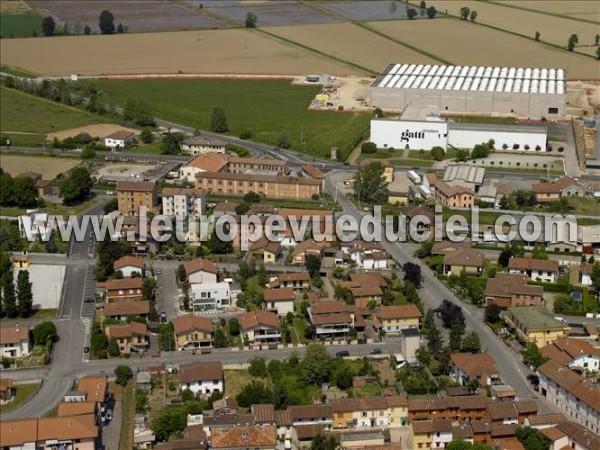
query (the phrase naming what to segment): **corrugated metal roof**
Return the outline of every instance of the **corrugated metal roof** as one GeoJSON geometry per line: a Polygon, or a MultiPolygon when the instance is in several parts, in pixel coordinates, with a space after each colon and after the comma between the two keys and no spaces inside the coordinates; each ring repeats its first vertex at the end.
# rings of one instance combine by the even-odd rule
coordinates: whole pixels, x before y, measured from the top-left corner
{"type": "Polygon", "coordinates": [[[461,66],[426,65],[406,64],[390,64],[371,86],[376,87],[428,90],[444,90],[465,91],[555,94],[564,95],[566,91],[565,73],[564,69],[544,68],[461,66]]]}

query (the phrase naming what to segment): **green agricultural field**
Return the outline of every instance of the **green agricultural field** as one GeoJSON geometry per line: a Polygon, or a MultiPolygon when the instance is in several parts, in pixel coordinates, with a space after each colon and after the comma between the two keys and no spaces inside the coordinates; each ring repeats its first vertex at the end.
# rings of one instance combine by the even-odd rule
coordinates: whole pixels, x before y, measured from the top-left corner
{"type": "Polygon", "coordinates": [[[34,30],[38,37],[43,35],[41,24],[43,18],[36,13],[30,12],[32,13],[9,14],[5,13],[0,15],[0,27],[2,38],[19,37],[32,37],[34,34],[34,30]]]}
{"type": "Polygon", "coordinates": [[[337,146],[343,158],[368,130],[370,115],[365,113],[309,111],[307,107],[320,89],[315,86],[292,86],[289,80],[226,80],[220,79],[164,80],[145,79],[132,81],[106,80],[95,82],[98,88],[115,99],[121,105],[130,97],[142,98],[150,104],[156,117],[200,129],[209,129],[212,108],[220,105],[225,111],[229,122],[230,134],[237,135],[249,129],[254,133],[252,140],[275,145],[281,132],[287,132],[292,149],[318,156],[328,156],[330,147],[337,146]]]}
{"type": "Polygon", "coordinates": [[[64,106],[54,102],[36,97],[4,87],[0,87],[0,103],[2,107],[0,111],[0,125],[2,134],[10,135],[13,145],[26,145],[35,142],[40,142],[40,138],[45,138],[45,134],[62,130],[94,124],[110,122],[110,120],[77,109],[64,106]]]}

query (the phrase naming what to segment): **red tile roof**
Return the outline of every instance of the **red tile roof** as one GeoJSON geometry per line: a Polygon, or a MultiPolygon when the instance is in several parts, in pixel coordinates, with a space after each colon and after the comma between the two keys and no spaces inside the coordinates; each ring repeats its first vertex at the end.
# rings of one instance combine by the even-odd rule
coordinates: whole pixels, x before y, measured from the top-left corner
{"type": "Polygon", "coordinates": [[[155,182],[133,181],[118,181],[116,188],[117,191],[127,191],[146,192],[150,192],[154,191],[155,187],[155,182]]]}
{"type": "Polygon", "coordinates": [[[275,289],[263,289],[263,293],[264,301],[268,302],[291,301],[295,301],[295,294],[293,288],[277,288],[275,289]]]}
{"type": "Polygon", "coordinates": [[[174,331],[176,335],[193,331],[197,330],[212,333],[214,330],[214,326],[211,320],[207,319],[207,318],[191,314],[187,314],[185,315],[179,316],[172,319],[172,323],[174,327],[174,331]]]}
{"type": "Polygon", "coordinates": [[[215,361],[195,361],[197,362],[188,363],[180,365],[179,370],[181,384],[200,381],[224,380],[223,369],[221,362],[215,361]]]}
{"type": "Polygon", "coordinates": [[[149,305],[149,301],[143,301],[116,301],[105,305],[103,311],[103,315],[106,317],[118,316],[127,315],[148,315],[150,310],[149,305]]]}
{"type": "Polygon", "coordinates": [[[184,264],[186,272],[189,275],[199,271],[203,271],[216,274],[218,271],[216,264],[211,261],[201,258],[197,258],[190,261],[185,262],[184,264]]]}
{"type": "Polygon", "coordinates": [[[529,270],[548,271],[554,272],[558,270],[558,261],[550,259],[546,260],[538,259],[513,257],[509,259],[508,266],[509,269],[525,270],[529,270]]]}
{"type": "Polygon", "coordinates": [[[114,262],[113,267],[115,271],[120,269],[124,267],[130,266],[142,269],[144,265],[144,261],[140,258],[128,255],[127,255],[118,259],[114,262]]]}
{"type": "Polygon", "coordinates": [[[29,339],[29,327],[19,326],[8,326],[0,328],[0,344],[14,344],[20,342],[25,341],[29,339]]]}
{"type": "Polygon", "coordinates": [[[279,328],[279,320],[277,315],[271,312],[262,310],[254,310],[246,313],[239,317],[240,326],[242,330],[247,330],[259,327],[260,326],[266,326],[274,328],[279,328]]]}
{"type": "Polygon", "coordinates": [[[274,448],[277,444],[277,435],[275,426],[271,425],[262,425],[258,426],[243,426],[226,429],[213,428],[212,432],[211,441],[211,448],[218,449],[255,448],[274,448]]]}
{"type": "Polygon", "coordinates": [[[134,336],[146,336],[149,334],[146,324],[136,322],[132,322],[128,324],[118,325],[110,325],[105,327],[105,332],[108,337],[121,338],[130,338],[134,336]]]}
{"type": "Polygon", "coordinates": [[[423,316],[421,312],[416,305],[410,304],[412,305],[405,305],[383,306],[379,307],[378,311],[378,315],[381,320],[406,319],[411,318],[419,318],[423,316]]]}

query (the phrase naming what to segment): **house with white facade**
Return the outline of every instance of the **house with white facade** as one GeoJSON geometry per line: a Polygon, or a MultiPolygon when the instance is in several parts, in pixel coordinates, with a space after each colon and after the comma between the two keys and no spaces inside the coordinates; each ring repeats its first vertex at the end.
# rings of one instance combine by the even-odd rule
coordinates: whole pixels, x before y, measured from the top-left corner
{"type": "Polygon", "coordinates": [[[551,359],[538,368],[539,380],[539,392],[552,404],[562,411],[566,418],[583,426],[596,435],[600,434],[600,391],[598,387],[587,382],[576,372],[552,360],[551,359]]]}
{"type": "Polygon", "coordinates": [[[217,276],[218,270],[216,264],[211,261],[201,258],[197,258],[193,260],[185,262],[184,265],[188,280],[191,285],[195,284],[210,283],[217,283],[217,276]]]}
{"type": "Polygon", "coordinates": [[[359,268],[370,270],[382,270],[387,269],[389,256],[380,243],[374,242],[361,242],[347,249],[347,251],[351,258],[359,268]]]}
{"type": "Polygon", "coordinates": [[[195,313],[211,312],[228,307],[231,303],[230,284],[225,282],[221,282],[217,283],[190,284],[190,300],[192,308],[195,313]]]}
{"type": "Polygon", "coordinates": [[[295,292],[294,292],[293,288],[277,288],[275,289],[263,289],[263,296],[265,304],[265,309],[275,313],[279,316],[284,317],[289,313],[294,313],[295,292]]]}
{"type": "Polygon", "coordinates": [[[190,363],[183,364],[179,366],[180,390],[190,389],[195,394],[199,394],[209,396],[215,391],[224,392],[224,376],[222,364],[218,361],[198,361],[190,363]]]}
{"type": "Polygon", "coordinates": [[[199,216],[205,213],[206,209],[206,195],[204,190],[193,188],[164,188],[162,192],[162,211],[164,215],[184,217],[193,216],[199,216]]]}
{"type": "Polygon", "coordinates": [[[598,372],[600,369],[600,351],[595,348],[585,340],[567,337],[563,337],[541,348],[540,351],[543,356],[552,360],[557,363],[568,367],[574,370],[586,372],[598,372]]]}
{"type": "Polygon", "coordinates": [[[28,356],[32,349],[32,345],[29,333],[29,327],[22,327],[17,324],[0,328],[0,356],[7,358],[16,358],[28,356]]]}
{"type": "Polygon", "coordinates": [[[211,153],[208,153],[197,156],[182,166],[180,170],[180,177],[181,179],[190,183],[195,183],[196,177],[197,174],[203,172],[219,172],[225,169],[228,163],[228,159],[226,155],[211,153]]]}
{"type": "Polygon", "coordinates": [[[194,155],[198,155],[208,153],[217,153],[224,154],[227,149],[227,143],[224,141],[207,137],[202,135],[196,135],[183,140],[180,145],[181,151],[194,155]]]}
{"type": "Polygon", "coordinates": [[[533,281],[540,281],[552,283],[556,281],[558,274],[558,261],[554,260],[545,260],[529,258],[522,258],[514,257],[509,260],[508,267],[510,274],[520,274],[528,276],[533,281]]]}
{"type": "Polygon", "coordinates": [[[351,329],[355,324],[356,308],[341,301],[320,301],[312,304],[308,310],[310,323],[315,327],[316,334],[318,338],[327,337],[347,337],[351,329]]]}
{"type": "Polygon", "coordinates": [[[588,287],[592,285],[592,281],[591,276],[595,265],[600,265],[600,262],[594,263],[585,262],[580,264],[579,273],[579,283],[583,286],[588,286],[588,287]]]}
{"type": "Polygon", "coordinates": [[[450,355],[451,365],[451,374],[453,378],[457,380],[460,385],[467,386],[472,379],[477,379],[481,387],[486,387],[491,385],[494,381],[500,379],[499,372],[496,366],[495,361],[492,355],[488,353],[473,354],[471,353],[454,353],[450,355]]]}
{"type": "Polygon", "coordinates": [[[247,338],[250,343],[262,343],[277,342],[281,339],[279,319],[277,315],[271,312],[263,310],[256,310],[245,313],[238,318],[240,325],[241,333],[244,338],[247,338]]]}
{"type": "Polygon", "coordinates": [[[104,142],[105,146],[114,150],[124,149],[129,143],[133,142],[135,138],[135,134],[133,132],[125,130],[121,130],[111,134],[105,137],[104,142]]]}
{"type": "Polygon", "coordinates": [[[113,268],[115,272],[120,271],[124,278],[130,278],[136,276],[144,277],[145,273],[144,263],[142,258],[135,257],[127,255],[116,260],[113,264],[113,268]]]}

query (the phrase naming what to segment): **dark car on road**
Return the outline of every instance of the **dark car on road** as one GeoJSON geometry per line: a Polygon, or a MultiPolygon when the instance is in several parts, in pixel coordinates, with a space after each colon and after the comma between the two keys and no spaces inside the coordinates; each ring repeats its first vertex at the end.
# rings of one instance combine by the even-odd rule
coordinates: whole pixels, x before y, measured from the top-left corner
{"type": "Polygon", "coordinates": [[[349,352],[350,351],[340,351],[336,353],[335,356],[339,358],[348,357],[350,355],[349,352]]]}
{"type": "Polygon", "coordinates": [[[382,350],[379,348],[373,348],[370,352],[370,354],[375,355],[382,354],[382,350]]]}

